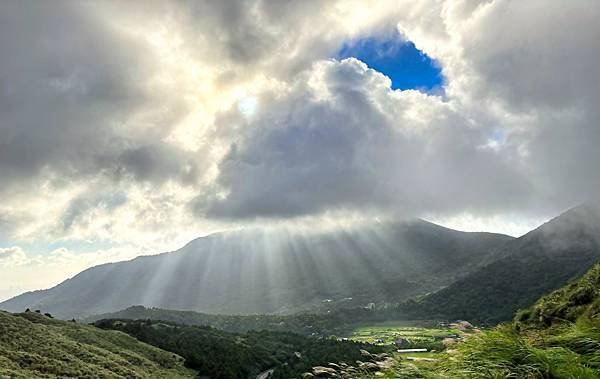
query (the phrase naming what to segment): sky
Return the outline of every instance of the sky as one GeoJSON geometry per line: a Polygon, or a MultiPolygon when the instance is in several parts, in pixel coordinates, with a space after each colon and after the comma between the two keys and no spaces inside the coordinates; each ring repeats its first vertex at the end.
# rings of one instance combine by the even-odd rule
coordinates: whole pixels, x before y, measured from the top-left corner
{"type": "Polygon", "coordinates": [[[355,58],[365,63],[368,67],[385,75],[391,80],[391,89],[398,89],[405,90],[412,89],[432,93],[443,91],[443,76],[439,64],[424,53],[418,50],[412,42],[405,40],[399,32],[393,31],[393,35],[371,36],[345,42],[335,56],[338,61],[348,58],[355,58]]]}
{"type": "Polygon", "coordinates": [[[376,0],[263,0],[185,1],[147,0],[142,8],[138,2],[7,0],[1,4],[0,21],[0,300],[30,289],[48,288],[92,265],[177,249],[193,238],[219,231],[266,225],[309,225],[314,228],[357,220],[420,217],[462,230],[502,232],[518,236],[570,207],[597,197],[600,180],[600,129],[600,51],[596,46],[600,33],[600,3],[593,0],[485,0],[376,0]]]}

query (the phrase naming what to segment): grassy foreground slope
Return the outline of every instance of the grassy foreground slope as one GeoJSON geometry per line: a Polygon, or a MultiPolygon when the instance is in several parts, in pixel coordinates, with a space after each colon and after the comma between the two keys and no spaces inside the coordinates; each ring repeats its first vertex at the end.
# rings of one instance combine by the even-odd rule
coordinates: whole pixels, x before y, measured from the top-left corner
{"type": "Polygon", "coordinates": [[[596,265],[580,279],[543,297],[530,309],[519,312],[513,324],[500,325],[492,330],[472,337],[463,343],[459,344],[454,352],[448,354],[441,362],[434,377],[467,378],[588,378],[600,378],[600,265],[596,265]]]}
{"type": "Polygon", "coordinates": [[[66,377],[89,378],[194,378],[194,372],[183,367],[183,358],[177,355],[140,342],[124,333],[113,331],[106,331],[92,326],[60,321],[33,312],[14,314],[0,311],[0,377],[23,378],[39,377],[44,378],[66,377]]]}

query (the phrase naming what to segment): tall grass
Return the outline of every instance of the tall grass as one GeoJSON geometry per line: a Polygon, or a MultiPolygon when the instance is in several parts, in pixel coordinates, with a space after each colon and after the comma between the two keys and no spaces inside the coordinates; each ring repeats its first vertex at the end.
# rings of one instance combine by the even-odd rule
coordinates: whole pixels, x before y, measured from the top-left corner
{"type": "MultiPolygon", "coordinates": [[[[450,378],[544,378],[571,379],[580,378],[584,379],[598,378],[600,373],[589,364],[588,354],[580,354],[563,345],[567,340],[560,341],[556,339],[551,345],[537,345],[515,331],[511,325],[502,325],[492,330],[473,336],[458,346],[456,351],[448,354],[439,367],[441,373],[450,378]]],[[[576,338],[568,341],[575,342],[576,338]]],[[[591,351],[592,357],[596,353],[591,351]]]]}

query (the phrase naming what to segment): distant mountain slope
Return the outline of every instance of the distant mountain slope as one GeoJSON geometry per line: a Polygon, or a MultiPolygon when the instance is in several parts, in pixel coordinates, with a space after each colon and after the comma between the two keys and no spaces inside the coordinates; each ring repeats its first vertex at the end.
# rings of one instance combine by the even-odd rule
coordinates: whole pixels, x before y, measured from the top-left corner
{"type": "Polygon", "coordinates": [[[1,303],[0,308],[12,311],[21,311],[28,307],[50,312],[62,318],[78,317],[120,310],[135,304],[172,309],[184,309],[223,314],[286,313],[338,306],[360,306],[373,302],[395,302],[442,288],[486,263],[495,260],[500,247],[513,238],[508,236],[486,233],[467,233],[455,231],[421,220],[403,222],[379,223],[321,232],[284,229],[251,229],[235,232],[216,234],[195,240],[176,252],[136,258],[130,261],[98,266],[87,270],[49,290],[29,292],[1,303]]]}
{"type": "Polygon", "coordinates": [[[600,260],[600,208],[594,204],[576,207],[525,235],[508,243],[504,247],[506,256],[473,272],[442,290],[427,296],[417,303],[410,302],[401,307],[401,311],[415,317],[434,317],[492,322],[510,320],[517,309],[529,307],[541,296],[584,274],[592,265],[600,260]]]}
{"type": "Polygon", "coordinates": [[[86,317],[82,322],[90,323],[105,319],[153,320],[165,321],[185,325],[208,326],[228,332],[242,333],[254,330],[263,330],[283,332],[292,332],[304,335],[326,335],[324,327],[331,327],[339,320],[331,320],[330,314],[315,314],[305,313],[290,315],[221,315],[201,313],[193,311],[185,311],[154,308],[148,308],[141,306],[133,306],[119,311],[86,317]]]}
{"type": "Polygon", "coordinates": [[[12,314],[0,311],[0,377],[22,378],[43,377],[132,378],[194,378],[196,373],[183,367],[183,358],[138,341],[124,333],[102,330],[92,326],[54,320],[36,313],[12,314]]]}

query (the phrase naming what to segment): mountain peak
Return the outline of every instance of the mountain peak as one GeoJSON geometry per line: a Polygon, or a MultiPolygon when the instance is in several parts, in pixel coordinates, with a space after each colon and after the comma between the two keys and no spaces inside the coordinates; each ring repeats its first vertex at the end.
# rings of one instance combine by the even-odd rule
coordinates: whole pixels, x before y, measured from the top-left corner
{"type": "Polygon", "coordinates": [[[592,243],[597,244],[600,242],[600,206],[596,203],[585,203],[570,209],[549,221],[533,231],[529,233],[525,237],[529,235],[544,240],[546,245],[557,243],[564,245],[565,243],[588,244],[592,243]]]}
{"type": "Polygon", "coordinates": [[[488,260],[493,260],[498,247],[513,238],[503,235],[459,232],[416,219],[409,221],[366,223],[344,228],[306,231],[280,228],[251,229],[219,234],[197,239],[175,252],[144,257],[89,269],[49,290],[22,295],[0,304],[3,309],[21,311],[26,308],[42,309],[58,316],[68,318],[115,311],[134,304],[162,308],[194,310],[209,313],[238,314],[269,313],[289,313],[301,311],[318,311],[335,307],[357,307],[370,303],[395,302],[439,289],[488,260]]]}

